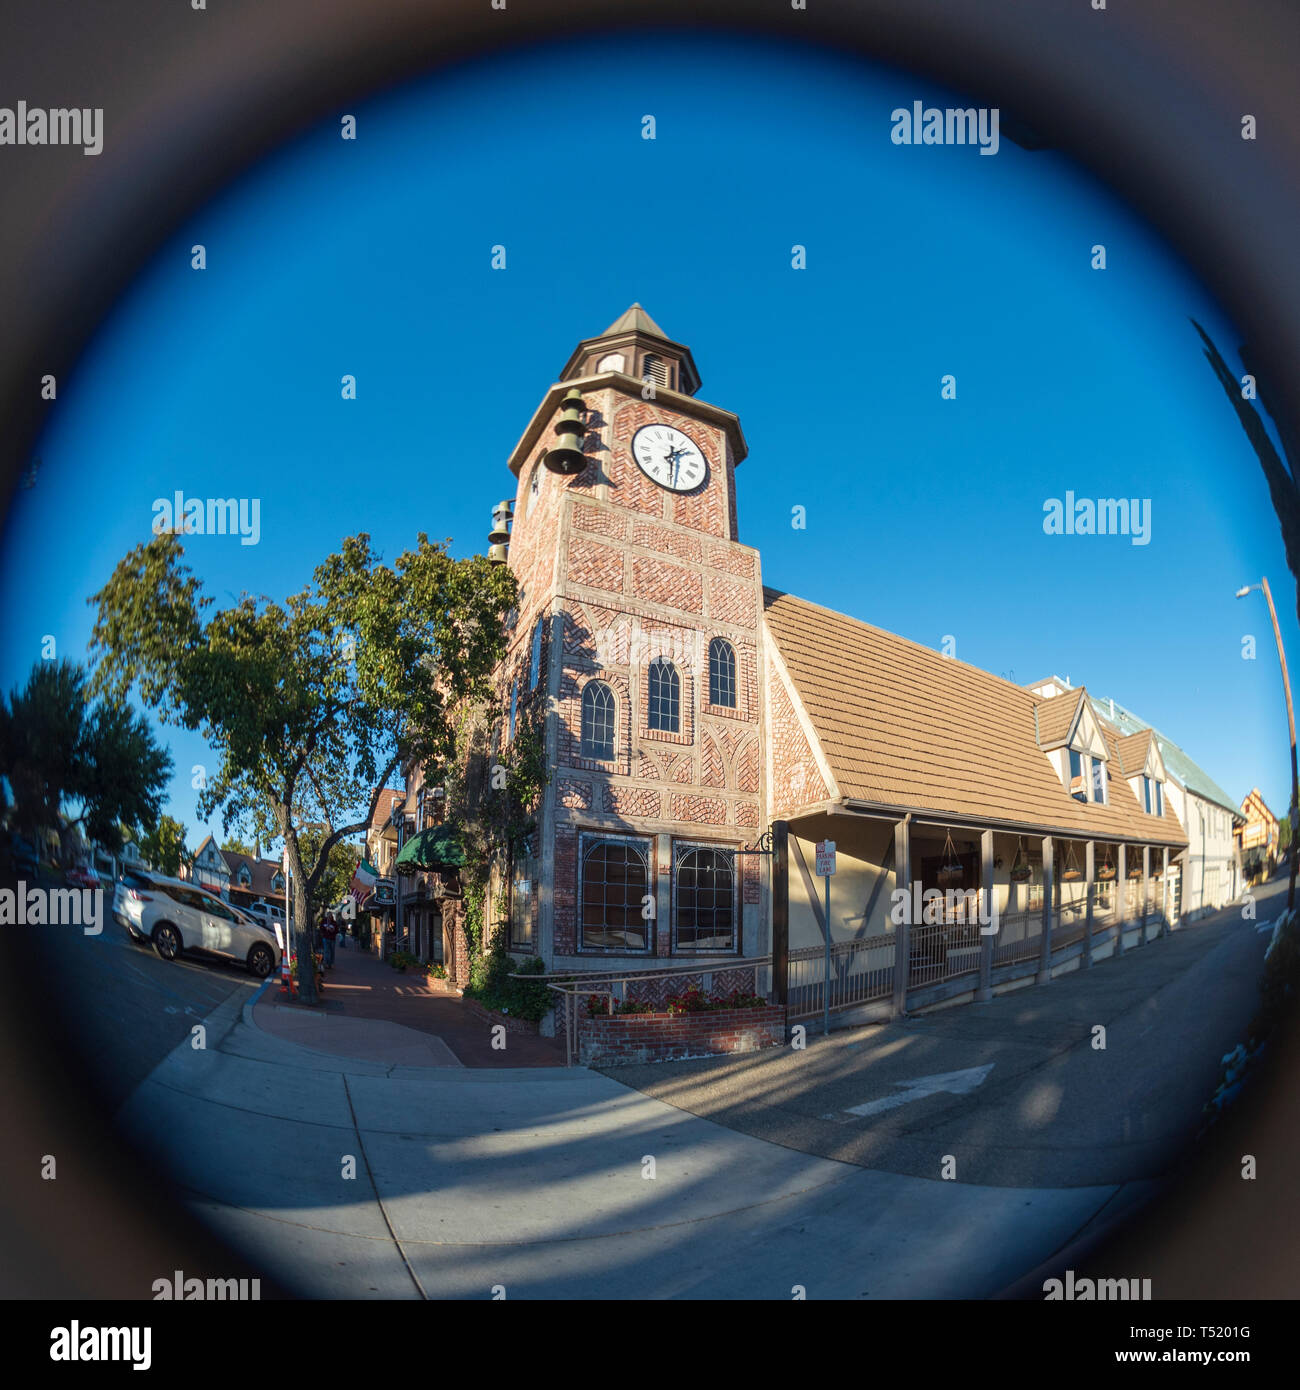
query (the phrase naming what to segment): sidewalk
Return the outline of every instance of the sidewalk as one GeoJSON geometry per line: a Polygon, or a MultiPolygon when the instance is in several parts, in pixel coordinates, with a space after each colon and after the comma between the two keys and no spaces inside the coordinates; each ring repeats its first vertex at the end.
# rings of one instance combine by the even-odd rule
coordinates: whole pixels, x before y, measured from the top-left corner
{"type": "MultiPolygon", "coordinates": [[[[813,1298],[988,1297],[1050,1256],[1117,1196],[1113,1186],[1040,1191],[927,1180],[871,1171],[769,1144],[667,1105],[584,1068],[412,1067],[328,1057],[249,1025],[250,1009],[231,999],[208,1016],[208,1047],[197,1050],[184,1040],[139,1087],[118,1114],[124,1131],[168,1169],[198,1215],[284,1284],[317,1298],[487,1299],[503,1284],[512,1299],[766,1298],[787,1301],[798,1284],[813,1298]],[[341,1155],[356,1158],[355,1170],[341,1168],[341,1155]]],[[[330,1015],[344,1029],[399,1026],[330,1015]]]]}
{"type": "Polygon", "coordinates": [[[265,1032],[304,1047],[329,1054],[405,1066],[452,1066],[503,1068],[563,1066],[565,1059],[562,1045],[557,1040],[510,1032],[504,1049],[492,1048],[492,1024],[472,1014],[459,997],[433,991],[423,975],[399,972],[353,944],[335,951],[335,964],[327,971],[322,1005],[312,1008],[285,1001],[276,979],[258,998],[252,1012],[254,1025],[265,1032]]]}

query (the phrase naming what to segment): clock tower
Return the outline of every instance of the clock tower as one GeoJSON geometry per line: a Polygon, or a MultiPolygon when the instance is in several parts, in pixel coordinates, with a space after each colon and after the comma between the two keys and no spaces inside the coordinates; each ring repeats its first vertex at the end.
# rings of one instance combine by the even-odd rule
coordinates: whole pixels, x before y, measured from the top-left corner
{"type": "Polygon", "coordinates": [[[739,962],[766,950],[764,859],[735,852],[756,839],[767,821],[760,771],[764,731],[761,632],[763,607],[759,555],[738,540],[735,473],[747,450],[737,416],[698,398],[701,380],[689,348],[669,337],[637,303],[600,334],[579,344],[539,406],[508,462],[518,482],[508,556],[521,591],[502,683],[514,719],[535,700],[544,704],[550,778],[530,856],[511,874],[511,948],[536,952],[555,970],[651,969],[664,963],[699,962],[719,982],[753,983],[739,962]]]}

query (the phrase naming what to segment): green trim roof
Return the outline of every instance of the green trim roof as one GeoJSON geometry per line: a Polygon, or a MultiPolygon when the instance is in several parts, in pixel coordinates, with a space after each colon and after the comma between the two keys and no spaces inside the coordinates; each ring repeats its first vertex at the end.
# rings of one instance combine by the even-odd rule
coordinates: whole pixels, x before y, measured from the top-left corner
{"type": "Polygon", "coordinates": [[[1093,706],[1098,716],[1116,725],[1126,734],[1136,733],[1149,728],[1154,735],[1167,772],[1192,793],[1235,814],[1239,814],[1239,805],[1181,748],[1152,726],[1116,702],[1091,696],[1093,706]]]}

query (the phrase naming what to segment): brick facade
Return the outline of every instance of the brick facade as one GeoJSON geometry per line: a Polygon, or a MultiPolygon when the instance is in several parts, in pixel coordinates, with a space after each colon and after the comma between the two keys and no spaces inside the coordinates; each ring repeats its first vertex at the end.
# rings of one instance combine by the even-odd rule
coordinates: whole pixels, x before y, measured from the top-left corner
{"type": "MultiPolygon", "coordinates": [[[[766,736],[762,578],[758,553],[738,541],[734,470],[744,452],[738,424],[727,412],[669,389],[648,398],[636,382],[611,372],[584,376],[576,368],[550,391],[511,459],[518,480],[509,562],[524,592],[500,686],[507,690],[527,667],[533,614],[549,615],[542,692],[548,706],[547,749],[553,773],[538,815],[535,941],[553,971],[645,969],[674,955],[675,865],[688,846],[734,850],[753,842],[771,819],[763,773],[766,736]],[[647,870],[645,893],[656,906],[647,950],[583,947],[580,880],[582,847],[620,836],[634,841],[647,870]],[[639,428],[665,424],[686,433],[707,462],[707,475],[695,489],[680,494],[661,486],[638,467],[631,445],[639,428]],[[553,426],[570,385],[581,389],[585,411],[584,470],[568,476],[547,472],[541,458],[556,441],[553,426]],[[613,697],[613,757],[596,759],[582,753],[582,693],[593,680],[603,682],[613,697]],[[679,699],[677,729],[650,728],[649,673],[656,658],[673,664],[679,699]],[[714,638],[729,642],[735,657],[735,706],[710,703],[709,650],[714,638]]],[[[738,855],[729,861],[733,873],[737,955],[763,955],[767,942],[767,860],[738,855]]],[[[593,891],[588,910],[594,931],[616,923],[593,891]]],[[[588,365],[603,356],[585,345],[588,365]]]]}
{"type": "Polygon", "coordinates": [[[579,1062],[587,1066],[612,1067],[729,1053],[745,1053],[785,1043],[786,1013],[784,1006],[770,1006],[679,1015],[660,1014],[638,1015],[633,1014],[583,1019],[578,1026],[579,1062]]]}

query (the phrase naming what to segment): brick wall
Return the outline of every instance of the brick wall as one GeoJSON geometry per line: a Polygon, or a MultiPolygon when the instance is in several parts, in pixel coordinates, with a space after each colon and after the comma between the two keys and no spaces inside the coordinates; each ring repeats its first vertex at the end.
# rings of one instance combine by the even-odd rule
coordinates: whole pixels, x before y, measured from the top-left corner
{"type": "MultiPolygon", "coordinates": [[[[549,744],[555,770],[540,819],[539,948],[548,960],[577,952],[578,839],[581,831],[641,835],[652,842],[650,891],[662,892],[660,835],[736,846],[750,842],[767,819],[762,775],[761,582],[757,553],[736,543],[733,464],[723,424],[612,385],[585,392],[587,468],[572,478],[541,472],[537,495],[531,493],[532,468],[555,439],[550,418],[520,471],[510,562],[525,592],[499,687],[508,702],[511,679],[526,683],[533,614],[554,610],[547,638],[558,646],[547,686],[553,712],[549,744]],[[697,442],[709,465],[709,479],[691,494],[674,494],[660,487],[637,467],[629,446],[638,428],[650,423],[674,424],[697,442]],[[615,758],[604,762],[581,757],[581,694],[588,681],[605,680],[616,698],[615,758]],[[660,654],[675,664],[680,684],[680,729],[675,732],[648,729],[648,666],[660,654]],[[713,636],[730,641],[736,655],[736,708],[713,706],[709,703],[708,648],[713,636]]],[[[760,861],[738,859],[739,901],[751,920],[761,897],[760,861]]],[[[654,935],[660,954],[670,948],[672,923],[661,920],[654,935]]]]}
{"type": "Polygon", "coordinates": [[[761,1007],[678,1015],[660,1014],[586,1018],[578,1026],[579,1060],[582,1065],[609,1067],[759,1050],[785,1043],[786,1015],[784,1006],[770,1005],[761,1007]]]}
{"type": "Polygon", "coordinates": [[[787,816],[800,807],[826,799],[828,793],[807,738],[782,679],[774,664],[768,661],[769,698],[768,721],[768,741],[772,778],[770,815],[775,819],[787,816]]]}

